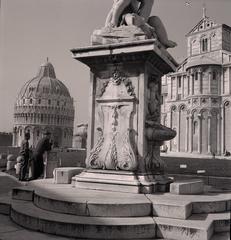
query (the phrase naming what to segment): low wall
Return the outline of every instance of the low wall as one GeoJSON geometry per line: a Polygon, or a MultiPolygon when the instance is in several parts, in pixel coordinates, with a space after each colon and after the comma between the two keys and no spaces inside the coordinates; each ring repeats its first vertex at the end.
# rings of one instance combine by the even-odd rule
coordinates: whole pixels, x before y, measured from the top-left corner
{"type": "Polygon", "coordinates": [[[224,177],[231,177],[231,159],[219,158],[200,158],[200,155],[196,158],[184,157],[168,156],[164,154],[161,154],[161,158],[164,160],[167,165],[167,167],[166,172],[170,174],[186,174],[193,175],[198,174],[197,170],[206,170],[204,171],[206,172],[201,175],[207,176],[224,177]],[[187,168],[182,168],[180,167],[182,165],[187,168]]]}
{"type": "Polygon", "coordinates": [[[70,152],[60,152],[60,163],[62,167],[85,167],[86,151],[87,150],[76,150],[78,151],[70,152]]]}
{"type": "Polygon", "coordinates": [[[18,155],[20,150],[20,147],[5,146],[0,146],[0,154],[4,153],[7,154],[11,154],[18,155]]]}

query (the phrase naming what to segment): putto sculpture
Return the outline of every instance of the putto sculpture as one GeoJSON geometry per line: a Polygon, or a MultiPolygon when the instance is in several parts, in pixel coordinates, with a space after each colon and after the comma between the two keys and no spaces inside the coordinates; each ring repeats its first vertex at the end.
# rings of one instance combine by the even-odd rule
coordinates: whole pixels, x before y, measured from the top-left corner
{"type": "Polygon", "coordinates": [[[123,42],[126,35],[124,32],[130,33],[130,39],[133,34],[134,40],[136,37],[140,38],[143,32],[144,38],[148,39],[157,38],[161,44],[165,48],[174,48],[177,44],[169,39],[165,28],[161,20],[158,16],[151,16],[151,11],[155,0],[114,0],[113,6],[109,12],[106,19],[105,28],[95,32],[92,36],[96,35],[104,37],[111,35],[111,40],[115,37],[118,41],[122,40],[123,42]],[[119,35],[121,35],[121,39],[119,40],[119,35]]]}

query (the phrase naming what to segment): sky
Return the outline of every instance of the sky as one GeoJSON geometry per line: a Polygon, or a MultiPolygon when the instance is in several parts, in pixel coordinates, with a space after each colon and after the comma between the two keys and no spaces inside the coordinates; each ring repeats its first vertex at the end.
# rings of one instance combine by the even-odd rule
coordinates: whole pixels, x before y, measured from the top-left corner
{"type": "MultiPolygon", "coordinates": [[[[68,88],[75,104],[75,125],[87,122],[88,106],[89,72],[88,67],[72,58],[70,49],[75,48],[82,47],[90,45],[90,36],[95,29],[99,29],[103,27],[107,14],[112,6],[113,0],[0,0],[1,4],[0,13],[0,132],[4,131],[8,132],[12,131],[13,125],[13,119],[14,103],[19,92],[24,83],[32,78],[36,75],[41,64],[46,61],[47,56],[55,69],[57,78],[63,82],[68,88]]],[[[185,35],[201,20],[203,4],[206,5],[207,15],[218,23],[224,23],[231,26],[231,0],[156,0],[152,11],[152,15],[156,15],[160,17],[164,24],[168,33],[169,39],[176,41],[179,46],[169,51],[176,60],[180,63],[186,56],[186,40],[185,35]]]]}

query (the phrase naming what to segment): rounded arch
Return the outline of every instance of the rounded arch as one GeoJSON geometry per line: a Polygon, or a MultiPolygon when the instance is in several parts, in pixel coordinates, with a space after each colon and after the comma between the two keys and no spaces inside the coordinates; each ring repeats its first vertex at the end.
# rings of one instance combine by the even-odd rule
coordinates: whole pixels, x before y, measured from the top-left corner
{"type": "Polygon", "coordinates": [[[194,116],[198,114],[199,113],[198,109],[191,109],[190,113],[192,117],[193,116],[194,116]]]}
{"type": "Polygon", "coordinates": [[[177,110],[177,106],[174,104],[173,106],[172,104],[169,108],[170,112],[175,112],[177,110]]]}
{"type": "Polygon", "coordinates": [[[187,108],[185,104],[183,103],[178,106],[178,111],[187,111],[187,108]]]}
{"type": "Polygon", "coordinates": [[[226,108],[231,107],[231,103],[229,99],[225,99],[223,102],[223,107],[226,108]]]}

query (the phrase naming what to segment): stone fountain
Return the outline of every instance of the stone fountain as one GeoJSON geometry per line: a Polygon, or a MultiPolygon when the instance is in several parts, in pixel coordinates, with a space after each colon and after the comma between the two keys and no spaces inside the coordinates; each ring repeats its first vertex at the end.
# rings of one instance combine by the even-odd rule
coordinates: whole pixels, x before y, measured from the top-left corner
{"type": "Polygon", "coordinates": [[[150,12],[153,2],[149,0],[141,4],[134,5],[135,1],[130,1],[130,5],[125,3],[129,1],[119,1],[115,2],[107,18],[105,27],[94,32],[92,36],[92,45],[82,48],[72,49],[73,58],[89,66],[91,74],[90,80],[88,136],[86,170],[75,178],[75,186],[81,188],[140,193],[152,193],[158,191],[167,191],[171,182],[164,172],[165,165],[160,156],[160,147],[162,143],[175,137],[176,132],[160,124],[161,88],[161,76],[175,70],[177,63],[165,49],[177,45],[167,38],[167,34],[160,19],[155,16],[150,17],[150,12]]]}

